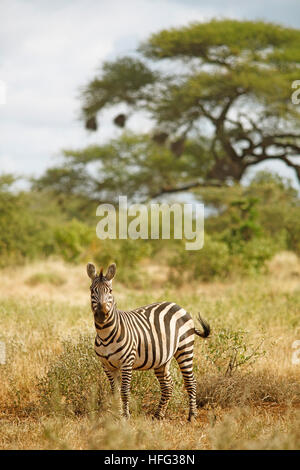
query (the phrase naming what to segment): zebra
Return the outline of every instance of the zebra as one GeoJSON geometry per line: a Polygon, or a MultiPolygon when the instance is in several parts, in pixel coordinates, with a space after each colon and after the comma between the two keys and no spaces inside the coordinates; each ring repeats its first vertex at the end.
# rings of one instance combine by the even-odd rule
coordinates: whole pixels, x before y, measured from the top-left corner
{"type": "Polygon", "coordinates": [[[189,398],[189,411],[188,420],[192,421],[196,414],[196,382],[193,372],[193,356],[194,334],[204,338],[210,335],[210,325],[199,316],[198,319],[204,332],[195,328],[193,320],[189,313],[174,302],[159,302],[137,308],[130,311],[122,311],[118,309],[112,293],[112,281],[116,273],[116,264],[114,263],[109,266],[104,276],[102,268],[97,275],[94,264],[87,263],[87,273],[93,282],[90,287],[91,295],[91,308],[94,315],[94,322],[96,330],[95,351],[101,362],[105,373],[110,383],[112,393],[116,395],[118,383],[121,377],[121,397],[123,408],[123,416],[129,419],[129,400],[131,379],[133,370],[146,370],[153,369],[161,387],[161,398],[154,417],[158,419],[163,419],[173,390],[173,385],[169,369],[171,358],[175,358],[179,366],[189,398]]]}

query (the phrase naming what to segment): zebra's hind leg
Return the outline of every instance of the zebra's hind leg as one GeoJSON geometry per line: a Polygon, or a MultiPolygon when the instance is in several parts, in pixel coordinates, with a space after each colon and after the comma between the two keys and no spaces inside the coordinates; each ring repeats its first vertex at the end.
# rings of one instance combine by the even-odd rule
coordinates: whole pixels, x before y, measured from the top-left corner
{"type": "Polygon", "coordinates": [[[197,414],[196,401],[196,382],[193,371],[193,350],[189,349],[179,351],[175,356],[177,361],[184,380],[184,384],[188,394],[189,400],[189,413],[188,420],[192,421],[197,414]]]}
{"type": "Polygon", "coordinates": [[[171,376],[169,370],[169,362],[159,368],[154,370],[156,376],[160,384],[161,392],[161,398],[157,409],[154,415],[155,418],[159,419],[163,419],[173,390],[173,384],[171,376]]]}

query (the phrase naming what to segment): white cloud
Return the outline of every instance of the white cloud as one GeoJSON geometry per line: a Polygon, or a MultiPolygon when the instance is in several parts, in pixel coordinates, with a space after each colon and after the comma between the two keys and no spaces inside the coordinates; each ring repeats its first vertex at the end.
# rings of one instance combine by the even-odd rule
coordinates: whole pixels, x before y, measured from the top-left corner
{"type": "Polygon", "coordinates": [[[0,105],[5,105],[6,103],[6,83],[2,80],[0,80],[0,105]]]}
{"type": "Polygon", "coordinates": [[[16,166],[14,161],[12,157],[10,157],[7,155],[0,155],[0,173],[14,173],[16,170],[16,166]]]}

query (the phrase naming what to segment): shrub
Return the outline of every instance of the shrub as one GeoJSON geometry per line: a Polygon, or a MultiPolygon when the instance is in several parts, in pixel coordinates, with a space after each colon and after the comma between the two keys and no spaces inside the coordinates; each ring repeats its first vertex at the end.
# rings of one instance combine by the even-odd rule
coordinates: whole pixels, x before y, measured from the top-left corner
{"type": "Polygon", "coordinates": [[[0,264],[3,266],[8,264],[21,263],[27,257],[31,259],[35,257],[39,252],[40,245],[38,242],[38,230],[42,231],[43,225],[41,221],[36,221],[30,210],[29,203],[26,197],[21,194],[17,195],[9,192],[0,192],[0,224],[1,228],[0,237],[0,264]]]}
{"type": "Polygon", "coordinates": [[[239,369],[252,364],[260,357],[266,353],[261,348],[262,342],[257,345],[250,344],[247,340],[247,332],[243,330],[233,330],[229,328],[221,328],[213,334],[209,341],[205,343],[206,351],[206,359],[215,367],[218,372],[222,372],[226,376],[230,376],[239,369]]]}
{"type": "Polygon", "coordinates": [[[223,242],[217,241],[206,235],[205,239],[204,246],[201,250],[189,251],[185,250],[183,245],[181,246],[176,255],[171,258],[169,262],[177,280],[192,279],[200,279],[206,281],[216,278],[221,278],[227,276],[230,270],[229,262],[230,260],[228,246],[223,242]]]}
{"type": "Polygon", "coordinates": [[[92,240],[94,236],[93,230],[86,224],[75,219],[61,226],[56,228],[54,232],[54,236],[57,247],[56,249],[57,253],[61,255],[65,261],[78,262],[83,255],[86,251],[92,240]]]}
{"type": "Polygon", "coordinates": [[[104,240],[98,240],[93,243],[93,250],[88,250],[98,266],[106,266],[112,262],[116,262],[118,266],[122,266],[122,269],[118,271],[118,280],[122,282],[131,283],[136,283],[140,276],[140,272],[139,265],[142,260],[147,258],[151,255],[152,249],[151,244],[147,243],[147,240],[113,240],[108,239],[104,240]]]}
{"type": "Polygon", "coordinates": [[[285,245],[284,241],[284,237],[270,238],[272,237],[258,237],[253,239],[246,243],[240,245],[238,254],[239,262],[243,272],[248,273],[257,273],[266,267],[266,261],[270,260],[275,254],[284,249],[285,245]]]}
{"type": "Polygon", "coordinates": [[[58,412],[65,414],[83,414],[95,409],[101,409],[106,392],[104,373],[100,362],[96,356],[93,347],[93,338],[89,335],[82,335],[75,344],[72,340],[65,340],[63,343],[63,350],[60,356],[51,364],[47,373],[40,381],[38,385],[41,404],[44,410],[49,413],[58,412]]]}

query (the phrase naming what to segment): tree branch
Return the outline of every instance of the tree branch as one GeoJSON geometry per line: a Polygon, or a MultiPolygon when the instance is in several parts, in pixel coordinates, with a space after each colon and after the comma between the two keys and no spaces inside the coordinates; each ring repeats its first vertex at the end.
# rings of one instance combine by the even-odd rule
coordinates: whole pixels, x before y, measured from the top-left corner
{"type": "Polygon", "coordinates": [[[177,193],[178,192],[187,191],[194,188],[199,187],[220,187],[224,186],[224,184],[220,182],[211,180],[213,181],[209,181],[205,182],[203,181],[193,182],[189,183],[183,186],[177,187],[165,187],[163,188],[159,191],[157,193],[151,194],[151,198],[154,199],[165,194],[177,193]]]}

